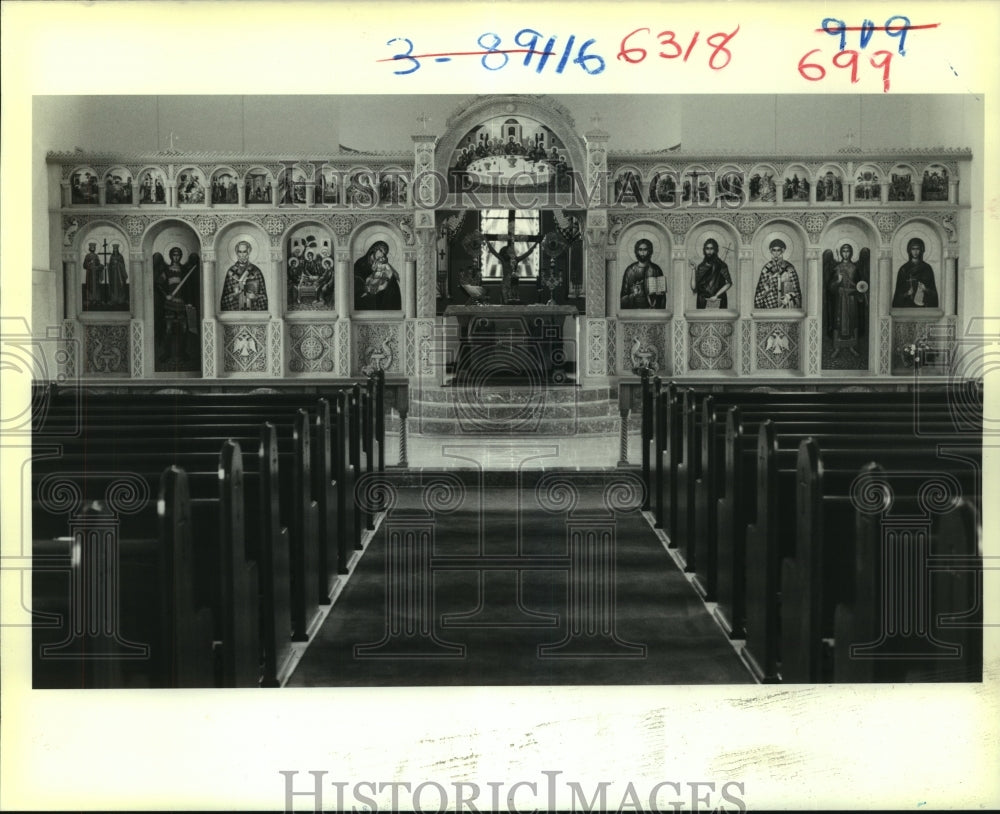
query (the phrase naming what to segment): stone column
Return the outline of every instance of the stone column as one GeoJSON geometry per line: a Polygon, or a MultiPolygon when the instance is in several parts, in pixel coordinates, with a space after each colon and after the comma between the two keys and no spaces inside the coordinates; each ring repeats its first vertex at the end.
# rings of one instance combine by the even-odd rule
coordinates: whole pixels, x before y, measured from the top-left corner
{"type": "MultiPolygon", "coordinates": [[[[403,277],[403,303],[404,317],[407,319],[413,319],[416,314],[416,262],[408,252],[407,258],[404,262],[403,277]]],[[[425,274],[430,272],[425,269],[425,274]]]]}
{"type": "Polygon", "coordinates": [[[942,288],[940,305],[945,315],[952,315],[957,313],[957,259],[954,249],[949,246],[944,248],[944,278],[942,288]]]}
{"type": "Polygon", "coordinates": [[[62,255],[62,260],[64,271],[63,291],[65,292],[66,300],[63,304],[63,313],[67,318],[76,319],[82,311],[82,279],[77,271],[78,259],[72,252],[65,251],[62,255]]]}
{"type": "Polygon", "coordinates": [[[685,306],[685,295],[690,292],[690,268],[687,261],[687,253],[684,244],[674,246],[672,253],[672,273],[668,280],[668,287],[674,288],[670,293],[669,301],[673,302],[672,313],[677,314],[683,314],[685,306]]]}
{"type": "Polygon", "coordinates": [[[822,314],[823,292],[823,283],[820,265],[820,249],[811,247],[806,249],[807,274],[804,280],[808,288],[803,306],[808,314],[815,316],[822,314]]]}
{"type": "Polygon", "coordinates": [[[62,206],[67,207],[71,205],[72,199],[71,189],[69,180],[63,180],[60,184],[61,198],[62,206]]]}
{"type": "Polygon", "coordinates": [[[880,246],[878,250],[878,282],[877,289],[873,288],[870,292],[871,298],[869,318],[869,325],[875,325],[875,316],[887,313],[891,307],[893,293],[895,282],[892,266],[892,251],[891,246],[880,246]]]}
{"type": "Polygon", "coordinates": [[[285,284],[284,276],[281,271],[282,248],[271,246],[269,255],[272,274],[264,274],[268,287],[268,309],[269,315],[272,320],[281,318],[282,314],[281,302],[283,298],[283,291],[285,284]]]}
{"type": "Polygon", "coordinates": [[[351,273],[349,257],[346,252],[336,252],[336,259],[335,298],[338,319],[346,319],[350,317],[351,301],[351,273]]]}
{"type": "Polygon", "coordinates": [[[216,262],[214,250],[204,250],[202,258],[202,279],[201,283],[202,297],[202,314],[204,319],[215,318],[217,306],[216,293],[216,262]]]}

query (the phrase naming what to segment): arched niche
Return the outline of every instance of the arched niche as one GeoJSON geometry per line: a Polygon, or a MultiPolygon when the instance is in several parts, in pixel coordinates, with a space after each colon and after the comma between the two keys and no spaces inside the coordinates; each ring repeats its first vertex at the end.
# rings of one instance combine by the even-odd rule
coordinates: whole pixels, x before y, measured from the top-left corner
{"type": "Polygon", "coordinates": [[[337,247],[333,231],[327,226],[316,222],[306,221],[295,225],[283,238],[282,276],[286,312],[332,312],[336,309],[335,292],[336,263],[335,252],[337,247]]]}
{"type": "Polygon", "coordinates": [[[921,179],[921,201],[928,202],[947,202],[949,198],[949,187],[950,177],[948,168],[941,164],[932,164],[924,167],[921,179]]]}
{"type": "Polygon", "coordinates": [[[852,203],[876,203],[881,202],[884,179],[882,172],[878,167],[870,163],[866,163],[855,169],[853,176],[852,203]]]}
{"type": "MultiPolygon", "coordinates": [[[[676,282],[684,289],[685,311],[721,314],[736,316],[740,307],[740,293],[743,287],[739,278],[739,261],[740,237],[730,224],[720,221],[704,220],[690,230],[685,241],[685,255],[688,279],[676,282]],[[700,284],[706,293],[705,285],[713,283],[712,279],[704,280],[699,278],[699,267],[707,258],[704,251],[705,243],[711,239],[715,240],[718,246],[717,258],[725,263],[726,268],[724,272],[716,266],[711,272],[711,277],[723,279],[727,271],[732,285],[724,293],[726,305],[710,303],[706,300],[700,307],[696,290],[700,284]]],[[[716,292],[720,286],[718,282],[710,287],[716,292]]]]}
{"type": "Polygon", "coordinates": [[[946,267],[944,251],[945,242],[936,224],[920,218],[915,218],[902,223],[894,233],[891,245],[892,268],[889,309],[894,316],[917,317],[941,316],[946,310],[946,293],[954,286],[953,269],[946,267]],[[924,249],[913,258],[908,248],[912,241],[921,241],[924,249]]]}
{"type": "Polygon", "coordinates": [[[316,192],[315,203],[320,204],[338,205],[342,202],[344,173],[339,169],[325,162],[317,171],[316,182],[316,192]]]}
{"type": "Polygon", "coordinates": [[[499,95],[479,97],[463,104],[448,120],[445,132],[437,143],[435,155],[436,170],[442,178],[449,178],[449,185],[460,180],[451,172],[464,162],[461,173],[475,172],[481,177],[474,162],[491,158],[503,158],[503,164],[492,169],[500,169],[500,178],[516,181],[518,186],[539,189],[549,188],[550,180],[568,178],[573,169],[580,170],[585,166],[586,148],[568,111],[557,100],[544,96],[499,95]],[[520,150],[511,146],[511,136],[516,137],[520,133],[520,150]],[[484,143],[484,137],[489,150],[475,149],[484,143]],[[546,155],[543,159],[539,148],[544,148],[546,155]],[[491,154],[499,146],[498,155],[491,154]]]}
{"type": "Polygon", "coordinates": [[[888,187],[888,202],[912,202],[916,200],[915,190],[919,177],[914,166],[909,164],[900,163],[893,166],[887,179],[888,187]]]}
{"type": "Polygon", "coordinates": [[[781,199],[783,203],[805,204],[810,201],[812,182],[811,174],[803,163],[789,165],[784,170],[781,189],[781,199]]]}
{"type": "Polygon", "coordinates": [[[758,229],[752,241],[754,277],[749,283],[743,302],[747,304],[747,310],[768,313],[780,312],[804,314],[808,295],[809,282],[806,278],[806,248],[809,240],[801,227],[791,221],[776,219],[765,223],[758,229]],[[781,296],[788,295],[793,303],[796,284],[799,291],[799,304],[787,306],[768,304],[765,287],[760,281],[766,267],[775,259],[770,245],[777,240],[785,245],[780,259],[792,265],[795,275],[787,274],[787,289],[781,296]]]}
{"type": "Polygon", "coordinates": [[[681,173],[681,202],[699,205],[711,204],[713,200],[713,174],[703,165],[698,164],[685,167],[681,173]]]}
{"type": "Polygon", "coordinates": [[[74,205],[97,205],[99,201],[99,176],[92,166],[75,167],[70,174],[70,203],[74,205]]]}
{"type": "Polygon", "coordinates": [[[201,322],[204,311],[205,282],[201,264],[202,249],[199,237],[189,224],[178,220],[167,219],[155,223],[143,237],[142,248],[148,272],[142,286],[145,308],[146,358],[152,360],[152,373],[160,375],[200,375],[202,370],[201,359],[201,322]]]}
{"type": "Polygon", "coordinates": [[[878,325],[877,317],[886,307],[884,300],[885,287],[879,279],[880,234],[873,224],[858,216],[845,216],[829,221],[819,240],[821,252],[819,306],[821,317],[821,369],[831,371],[860,371],[872,369],[877,348],[873,340],[873,327],[878,325]]]}
{"type": "Polygon", "coordinates": [[[268,235],[258,225],[248,222],[235,222],[219,231],[213,245],[216,261],[215,300],[221,320],[257,315],[266,316],[274,303],[273,297],[280,297],[277,282],[278,276],[272,260],[268,235]],[[240,251],[242,243],[250,247],[245,260],[240,251]]]}
{"type": "Polygon", "coordinates": [[[613,300],[615,313],[622,318],[650,318],[668,319],[671,315],[672,285],[677,284],[672,277],[672,252],[673,246],[669,233],[661,224],[650,221],[639,221],[629,225],[621,234],[617,242],[617,253],[616,258],[617,280],[610,281],[609,290],[616,292],[613,300]],[[653,249],[648,260],[652,270],[644,274],[640,268],[641,261],[637,256],[637,248],[641,241],[649,241],[653,249]],[[650,305],[650,298],[658,305],[650,305]]]}
{"type": "Polygon", "coordinates": [[[255,166],[248,169],[244,177],[244,202],[248,205],[272,205],[273,195],[272,188],[274,179],[272,173],[265,167],[255,166]]]}
{"type": "Polygon", "coordinates": [[[611,200],[611,206],[620,206],[629,207],[640,206],[644,204],[643,185],[642,175],[639,168],[629,165],[617,168],[612,179],[611,200]]]}
{"type": "Polygon", "coordinates": [[[113,312],[123,312],[128,313],[132,311],[132,288],[134,273],[131,264],[129,240],[123,231],[115,225],[98,221],[88,225],[87,230],[82,230],[77,239],[75,268],[79,271],[73,289],[79,293],[74,312],[80,315],[113,312]]]}
{"type": "Polygon", "coordinates": [[[203,171],[199,167],[188,166],[178,171],[176,179],[176,200],[179,205],[186,205],[193,204],[202,205],[206,204],[208,182],[203,171]]]}
{"type": "Polygon", "coordinates": [[[739,206],[745,202],[747,193],[746,171],[736,165],[728,164],[720,167],[716,174],[716,188],[715,192],[716,198],[722,206],[739,206]]]}
{"type": "Polygon", "coordinates": [[[661,165],[654,168],[651,173],[647,190],[647,199],[650,204],[665,207],[673,207],[678,201],[678,190],[680,186],[678,173],[672,168],[665,165],[661,165]]]}
{"type": "Polygon", "coordinates": [[[749,203],[776,203],[778,199],[778,184],[780,176],[776,168],[769,164],[757,164],[750,170],[747,181],[748,193],[747,199],[749,203]]]}
{"type": "Polygon", "coordinates": [[[165,205],[167,201],[167,175],[162,168],[154,166],[146,166],[137,174],[136,191],[139,205],[165,205]]]}
{"type": "Polygon", "coordinates": [[[284,168],[279,175],[278,182],[278,193],[277,204],[282,205],[304,205],[308,203],[307,187],[309,180],[309,174],[303,166],[298,164],[284,168]]]}
{"type": "Polygon", "coordinates": [[[134,204],[135,200],[134,195],[134,182],[132,172],[123,166],[116,166],[109,169],[104,175],[103,182],[105,193],[105,204],[112,205],[134,204]]]}
{"type": "Polygon", "coordinates": [[[825,164],[817,172],[815,182],[815,200],[819,203],[829,204],[834,203],[843,203],[846,199],[846,177],[843,168],[835,164],[825,164]]]}
{"type": "Polygon", "coordinates": [[[361,226],[352,234],[349,242],[353,281],[349,288],[352,298],[352,316],[401,316],[404,299],[410,293],[404,290],[406,284],[403,278],[404,250],[404,241],[397,227],[381,221],[371,221],[361,226]]]}
{"type": "Polygon", "coordinates": [[[210,201],[213,205],[237,205],[239,201],[239,189],[240,179],[238,173],[231,167],[225,166],[216,169],[211,176],[210,201]]]}

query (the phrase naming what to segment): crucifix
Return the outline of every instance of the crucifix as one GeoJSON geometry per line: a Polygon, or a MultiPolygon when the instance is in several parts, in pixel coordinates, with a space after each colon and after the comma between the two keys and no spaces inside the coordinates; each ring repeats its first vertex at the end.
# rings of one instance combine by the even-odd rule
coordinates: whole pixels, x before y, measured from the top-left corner
{"type": "Polygon", "coordinates": [[[854,134],[853,130],[850,130],[844,135],[847,140],[847,145],[849,149],[852,145],[855,134],[854,134]]]}
{"type": "Polygon", "coordinates": [[[427,125],[432,119],[426,113],[422,113],[417,117],[417,121],[421,123],[423,132],[426,133],[427,131],[427,125]]]}
{"type": "Polygon", "coordinates": [[[591,123],[595,129],[600,129],[600,125],[602,120],[602,118],[599,113],[595,113],[591,118],[591,123]]]}
{"type": "Polygon", "coordinates": [[[170,131],[168,138],[169,138],[169,142],[168,151],[174,151],[175,149],[174,140],[175,142],[175,135],[174,131],[170,131]]]}

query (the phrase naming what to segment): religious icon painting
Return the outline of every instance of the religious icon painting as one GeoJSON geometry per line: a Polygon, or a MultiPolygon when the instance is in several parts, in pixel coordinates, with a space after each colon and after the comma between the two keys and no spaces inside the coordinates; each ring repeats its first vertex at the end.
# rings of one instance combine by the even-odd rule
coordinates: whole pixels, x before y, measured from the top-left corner
{"type": "Polygon", "coordinates": [[[260,168],[250,169],[246,175],[244,184],[245,196],[245,203],[249,205],[260,204],[272,204],[271,178],[270,173],[260,168]]]}
{"type": "Polygon", "coordinates": [[[855,202],[880,202],[882,194],[882,175],[878,168],[871,165],[864,165],[855,172],[853,198],[855,202]]]}
{"type": "Polygon", "coordinates": [[[677,186],[678,186],[676,174],[671,171],[658,171],[654,175],[650,183],[648,192],[650,203],[668,204],[672,204],[676,202],[677,186]]]}
{"type": "Polygon", "coordinates": [[[177,200],[179,204],[204,204],[206,200],[206,181],[203,172],[196,168],[186,168],[177,175],[177,200]]]}
{"type": "Polygon", "coordinates": [[[127,240],[123,234],[110,227],[101,227],[90,232],[81,244],[83,248],[80,259],[81,310],[85,312],[130,311],[130,278],[127,240]]]}
{"type": "Polygon", "coordinates": [[[843,175],[840,169],[836,167],[825,167],[820,170],[816,180],[816,202],[844,202],[844,182],[843,175]]]}
{"type": "Polygon", "coordinates": [[[354,262],[354,311],[382,311],[402,309],[402,296],[400,275],[393,263],[389,242],[373,234],[369,239],[365,253],[354,262]]]}
{"type": "Polygon", "coordinates": [[[107,172],[104,179],[105,191],[105,203],[110,205],[123,204],[130,204],[134,203],[133,190],[133,177],[130,171],[122,167],[114,167],[107,172]]]}
{"type": "Polygon", "coordinates": [[[98,175],[91,167],[77,169],[72,173],[70,178],[71,204],[91,205],[99,204],[98,175]]]}
{"type": "Polygon", "coordinates": [[[187,248],[194,242],[191,238],[175,239],[173,235],[164,234],[157,242],[163,250],[153,252],[154,296],[154,371],[159,373],[201,372],[200,337],[201,292],[200,260],[198,253],[187,248]]]}
{"type": "Polygon", "coordinates": [[[278,204],[305,204],[307,200],[306,186],[307,182],[305,174],[300,167],[286,167],[279,176],[278,189],[278,204]]]}
{"type": "Polygon", "coordinates": [[[297,229],[288,237],[286,268],[287,290],[287,311],[331,310],[335,304],[335,261],[332,250],[332,236],[316,224],[308,224],[297,229]]]}
{"type": "Polygon", "coordinates": [[[784,174],[782,185],[782,201],[788,203],[808,203],[810,199],[810,186],[809,173],[803,165],[795,165],[787,168],[784,174]]]}
{"type": "Polygon", "coordinates": [[[893,167],[890,173],[888,184],[888,201],[893,202],[911,202],[915,200],[914,183],[916,172],[911,166],[900,164],[893,167]]]}
{"type": "Polygon", "coordinates": [[[716,199],[724,204],[737,205],[743,203],[745,173],[741,170],[730,168],[724,168],[717,174],[716,189],[716,199]]]}
{"type": "Polygon", "coordinates": [[[317,203],[332,204],[339,204],[341,201],[341,196],[342,174],[335,169],[328,166],[323,166],[317,174],[317,188],[316,199],[317,203]]]}
{"type": "Polygon", "coordinates": [[[921,186],[921,200],[936,202],[948,201],[949,195],[949,174],[947,168],[940,164],[936,164],[924,169],[921,186]]]}
{"type": "Polygon", "coordinates": [[[139,175],[139,204],[165,204],[167,200],[165,175],[162,170],[151,168],[142,171],[139,175]]]}
{"type": "Polygon", "coordinates": [[[212,204],[225,204],[234,205],[239,203],[238,180],[235,172],[228,169],[216,170],[212,178],[210,195],[212,204]]]}
{"type": "Polygon", "coordinates": [[[750,203],[773,203],[777,201],[777,183],[775,179],[779,176],[773,167],[766,165],[758,165],[751,170],[748,181],[748,194],[750,203]]]}

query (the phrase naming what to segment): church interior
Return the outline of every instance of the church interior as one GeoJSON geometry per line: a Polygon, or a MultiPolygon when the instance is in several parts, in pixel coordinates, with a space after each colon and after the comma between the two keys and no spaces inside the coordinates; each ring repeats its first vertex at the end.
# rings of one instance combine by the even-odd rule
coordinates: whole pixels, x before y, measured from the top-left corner
{"type": "Polygon", "coordinates": [[[981,530],[984,119],[981,99],[968,95],[506,95],[471,96],[36,96],[33,105],[32,219],[33,459],[33,678],[35,687],[181,686],[260,687],[981,681],[981,530]],[[921,580],[913,592],[889,595],[894,580],[921,580]]]}

